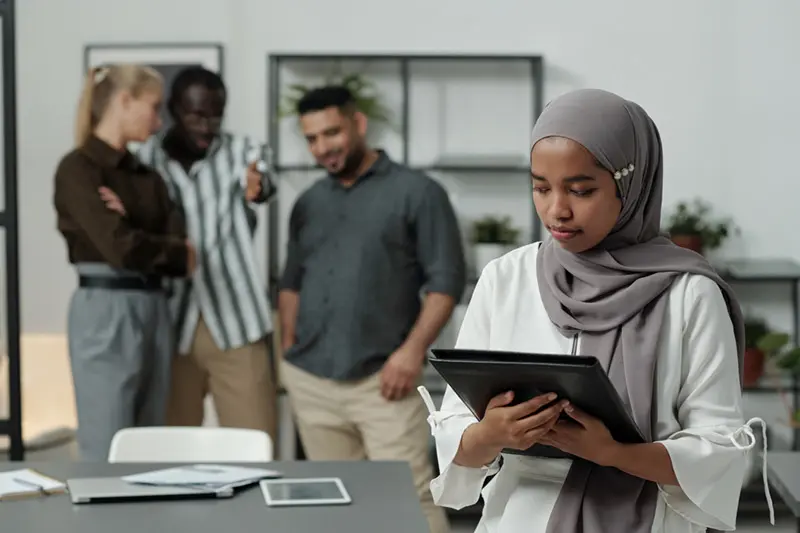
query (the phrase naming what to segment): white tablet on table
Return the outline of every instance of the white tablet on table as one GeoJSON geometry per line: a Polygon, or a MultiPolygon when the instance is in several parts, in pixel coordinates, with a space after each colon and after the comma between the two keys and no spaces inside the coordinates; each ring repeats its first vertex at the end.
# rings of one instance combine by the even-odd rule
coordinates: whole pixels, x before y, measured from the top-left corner
{"type": "Polygon", "coordinates": [[[343,505],[352,503],[351,498],[340,478],[315,478],[293,479],[282,478],[284,479],[267,479],[260,481],[260,486],[267,505],[272,506],[326,505],[343,505]]]}

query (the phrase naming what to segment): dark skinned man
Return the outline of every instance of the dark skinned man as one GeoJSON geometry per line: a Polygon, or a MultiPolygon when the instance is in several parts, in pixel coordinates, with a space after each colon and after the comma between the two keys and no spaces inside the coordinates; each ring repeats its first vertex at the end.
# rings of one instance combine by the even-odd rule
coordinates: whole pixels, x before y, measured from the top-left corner
{"type": "MultiPolygon", "coordinates": [[[[191,67],[178,74],[173,84],[167,106],[174,123],[168,130],[153,137],[138,150],[139,159],[157,170],[166,182],[171,195],[183,209],[190,239],[198,252],[197,270],[190,281],[173,284],[171,307],[178,343],[172,374],[172,383],[167,419],[171,425],[196,426],[203,422],[204,398],[211,393],[221,426],[261,429],[276,438],[276,392],[266,337],[272,330],[271,312],[258,268],[252,238],[256,216],[250,204],[266,202],[276,191],[266,170],[269,166],[268,148],[245,137],[233,135],[222,130],[226,98],[225,84],[217,74],[200,67],[191,67]]],[[[111,209],[125,208],[106,190],[103,196],[111,209]]]]}

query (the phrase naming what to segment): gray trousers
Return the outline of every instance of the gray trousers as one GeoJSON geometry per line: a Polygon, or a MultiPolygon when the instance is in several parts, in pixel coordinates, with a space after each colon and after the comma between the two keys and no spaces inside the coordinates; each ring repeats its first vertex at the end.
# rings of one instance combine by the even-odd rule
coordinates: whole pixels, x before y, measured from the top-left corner
{"type": "MultiPolygon", "coordinates": [[[[171,364],[174,351],[173,333],[165,294],[161,292],[91,288],[77,288],[71,299],[68,314],[68,340],[78,422],[77,438],[82,461],[107,461],[110,442],[117,431],[125,427],[164,425],[169,389],[171,364]]],[[[132,275],[101,264],[80,264],[75,266],[79,274],[98,276],[118,277],[132,275]]]]}

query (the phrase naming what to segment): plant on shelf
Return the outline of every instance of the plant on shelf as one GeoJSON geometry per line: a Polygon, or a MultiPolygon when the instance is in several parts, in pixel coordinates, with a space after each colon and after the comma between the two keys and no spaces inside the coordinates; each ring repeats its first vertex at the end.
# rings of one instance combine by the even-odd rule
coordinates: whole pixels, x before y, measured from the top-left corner
{"type": "Polygon", "coordinates": [[[744,360],[743,383],[744,387],[752,387],[756,384],[763,374],[764,369],[765,355],[763,351],[757,346],[760,339],[770,332],[764,320],[757,318],[745,318],[745,347],[744,360]]]}
{"type": "Polygon", "coordinates": [[[490,244],[511,245],[515,245],[520,231],[512,226],[510,217],[501,217],[487,216],[473,222],[473,243],[490,244]]]}
{"type": "Polygon", "coordinates": [[[776,388],[787,411],[789,425],[796,428],[800,427],[800,408],[793,406],[792,402],[788,397],[782,383],[782,377],[787,376],[791,377],[794,385],[794,380],[800,373],[800,347],[791,345],[789,335],[781,332],[769,332],[758,340],[757,347],[762,350],[768,360],[773,361],[782,374],[777,376],[778,380],[776,388]]]}
{"type": "MultiPolygon", "coordinates": [[[[373,121],[391,125],[391,115],[374,83],[360,73],[354,73],[344,74],[339,73],[328,76],[323,85],[340,85],[349,89],[355,100],[356,108],[373,121]]],[[[281,117],[295,116],[297,112],[296,107],[300,99],[313,87],[302,84],[291,84],[289,88],[289,93],[285,95],[279,112],[281,117]]]]}
{"type": "Polygon", "coordinates": [[[718,248],[734,232],[739,232],[730,218],[718,219],[710,219],[711,208],[709,204],[700,199],[696,199],[692,202],[680,202],[668,219],[666,229],[675,244],[692,250],[700,254],[718,248]]]}
{"type": "Polygon", "coordinates": [[[517,243],[519,230],[513,227],[510,217],[503,217],[487,216],[473,222],[472,229],[472,238],[476,273],[479,275],[488,263],[510,251],[517,243]]]}

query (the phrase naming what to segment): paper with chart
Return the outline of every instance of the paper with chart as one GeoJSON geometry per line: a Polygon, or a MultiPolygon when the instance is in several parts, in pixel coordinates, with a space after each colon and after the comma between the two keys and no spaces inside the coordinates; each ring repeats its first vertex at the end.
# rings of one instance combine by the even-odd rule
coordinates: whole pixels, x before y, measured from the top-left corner
{"type": "Polygon", "coordinates": [[[173,486],[185,486],[189,485],[213,488],[237,487],[257,482],[263,479],[278,478],[282,477],[282,473],[272,470],[238,466],[207,464],[194,464],[151,471],[122,477],[123,480],[130,483],[141,484],[173,486]]]}
{"type": "Polygon", "coordinates": [[[30,469],[20,469],[6,472],[0,472],[0,500],[17,498],[21,497],[53,494],[63,492],[66,487],[64,483],[39,473],[30,469]]]}

